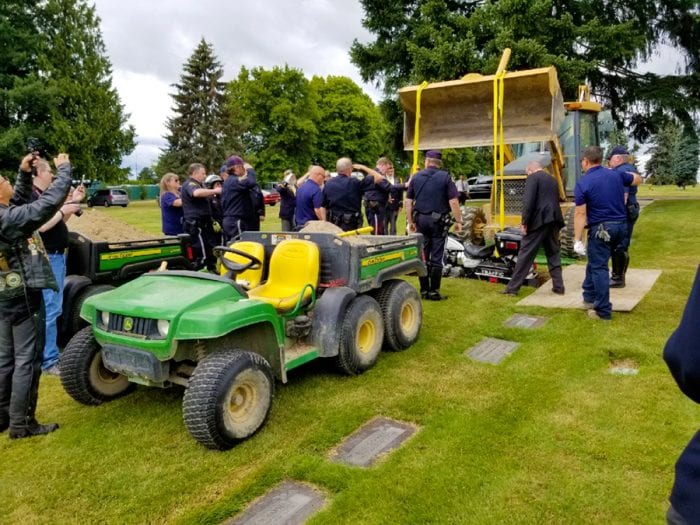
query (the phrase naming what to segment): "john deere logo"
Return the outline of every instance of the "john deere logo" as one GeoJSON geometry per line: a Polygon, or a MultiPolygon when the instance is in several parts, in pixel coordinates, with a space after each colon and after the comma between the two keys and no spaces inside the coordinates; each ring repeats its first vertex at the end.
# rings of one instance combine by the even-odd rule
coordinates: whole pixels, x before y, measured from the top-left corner
{"type": "Polygon", "coordinates": [[[131,331],[133,328],[133,319],[129,317],[126,317],[124,320],[123,327],[125,331],[131,331]]]}

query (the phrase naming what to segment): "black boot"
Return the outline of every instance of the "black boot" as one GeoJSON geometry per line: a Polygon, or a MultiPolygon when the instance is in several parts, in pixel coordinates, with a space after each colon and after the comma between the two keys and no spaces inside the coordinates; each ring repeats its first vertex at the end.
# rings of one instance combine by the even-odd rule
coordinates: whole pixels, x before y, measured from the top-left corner
{"type": "Polygon", "coordinates": [[[615,251],[612,255],[612,273],[610,281],[610,288],[625,288],[625,275],[629,259],[628,253],[625,251],[615,251]]]}
{"type": "Polygon", "coordinates": [[[419,277],[420,289],[421,298],[426,299],[428,298],[428,296],[430,288],[430,283],[429,276],[424,276],[426,277],[419,277]]]}
{"type": "Polygon", "coordinates": [[[432,268],[430,272],[430,290],[428,294],[428,300],[438,301],[447,299],[448,297],[440,294],[439,290],[441,285],[442,269],[440,268],[432,268]]]}
{"type": "Polygon", "coordinates": [[[18,429],[9,428],[9,439],[18,439],[48,434],[58,429],[59,425],[57,423],[39,424],[36,420],[32,420],[26,427],[18,429]]]}

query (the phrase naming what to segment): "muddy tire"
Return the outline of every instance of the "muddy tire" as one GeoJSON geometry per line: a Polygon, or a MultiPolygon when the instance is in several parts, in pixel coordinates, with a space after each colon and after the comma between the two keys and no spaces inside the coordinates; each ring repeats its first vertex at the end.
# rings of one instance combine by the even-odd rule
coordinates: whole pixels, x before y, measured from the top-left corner
{"type": "Polygon", "coordinates": [[[483,229],[488,223],[486,215],[483,209],[479,207],[466,207],[462,209],[462,232],[456,235],[460,241],[477,245],[485,245],[484,233],[483,229]]]}
{"type": "Polygon", "coordinates": [[[63,313],[69,315],[69,332],[68,336],[75,334],[82,329],[87,326],[88,323],[80,317],[80,311],[83,303],[87,298],[100,293],[113,290],[115,287],[111,285],[104,284],[87,286],[76,298],[73,302],[70,308],[70,311],[63,313]]]}
{"type": "Polygon", "coordinates": [[[101,348],[93,336],[92,327],[86,327],[81,330],[70,340],[61,356],[60,363],[60,380],[65,391],[75,400],[86,405],[98,405],[102,403],[119,397],[129,392],[135,388],[134,384],[129,382],[126,376],[108,370],[103,364],[101,348]]]}
{"type": "Polygon", "coordinates": [[[261,355],[237,349],[214,352],[203,359],[197,366],[191,378],[183,399],[183,420],[192,437],[206,447],[212,449],[227,450],[251,436],[263,426],[269,416],[274,392],[274,382],[271,367],[261,355]]]}
{"type": "Polygon", "coordinates": [[[336,359],[336,368],[349,375],[357,375],[372,367],[375,363],[381,350],[384,337],[384,326],[382,312],[379,305],[375,299],[368,295],[360,295],[351,301],[345,314],[341,329],[341,336],[339,353],[336,359]]]}
{"type": "Polygon", "coordinates": [[[569,206],[564,211],[565,226],[560,231],[560,251],[562,256],[572,258],[580,258],[574,251],[575,236],[574,229],[575,206],[569,206]]]}
{"type": "Polygon", "coordinates": [[[382,313],[384,325],[384,349],[392,351],[402,351],[414,344],[418,338],[422,322],[422,305],[419,294],[412,285],[402,280],[390,280],[383,285],[377,297],[382,313]]]}

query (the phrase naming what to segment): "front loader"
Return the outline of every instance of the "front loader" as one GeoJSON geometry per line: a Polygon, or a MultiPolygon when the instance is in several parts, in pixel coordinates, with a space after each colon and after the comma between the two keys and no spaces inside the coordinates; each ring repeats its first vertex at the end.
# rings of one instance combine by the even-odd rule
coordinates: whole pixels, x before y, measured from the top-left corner
{"type": "Polygon", "coordinates": [[[564,102],[554,66],[507,73],[505,69],[511,50],[505,50],[496,75],[467,74],[460,79],[406,87],[399,90],[399,98],[404,110],[404,146],[406,150],[420,150],[492,146],[494,153],[494,182],[489,204],[481,208],[469,208],[462,211],[464,241],[480,244],[505,227],[520,225],[527,163],[537,158],[556,179],[567,225],[562,230],[562,253],[573,256],[573,205],[570,201],[575,184],[581,175],[580,158],[582,149],[599,143],[597,118],[602,106],[591,100],[587,86],[580,86],[578,101],[564,102]]]}

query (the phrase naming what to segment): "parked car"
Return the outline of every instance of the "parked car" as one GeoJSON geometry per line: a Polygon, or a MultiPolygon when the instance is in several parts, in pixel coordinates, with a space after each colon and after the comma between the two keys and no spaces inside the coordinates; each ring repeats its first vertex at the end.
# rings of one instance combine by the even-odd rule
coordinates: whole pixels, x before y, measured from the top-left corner
{"type": "Polygon", "coordinates": [[[267,205],[273,206],[281,200],[281,197],[279,193],[276,189],[272,188],[265,187],[262,191],[264,204],[267,205]]]}
{"type": "Polygon", "coordinates": [[[468,178],[467,181],[469,185],[469,198],[474,199],[486,199],[490,198],[493,182],[493,176],[486,176],[478,175],[480,176],[468,178]]]}
{"type": "Polygon", "coordinates": [[[126,207],[129,203],[129,198],[127,193],[124,189],[111,188],[106,189],[99,189],[87,198],[87,204],[89,207],[96,206],[102,206],[106,207],[115,206],[119,206],[126,207]]]}

